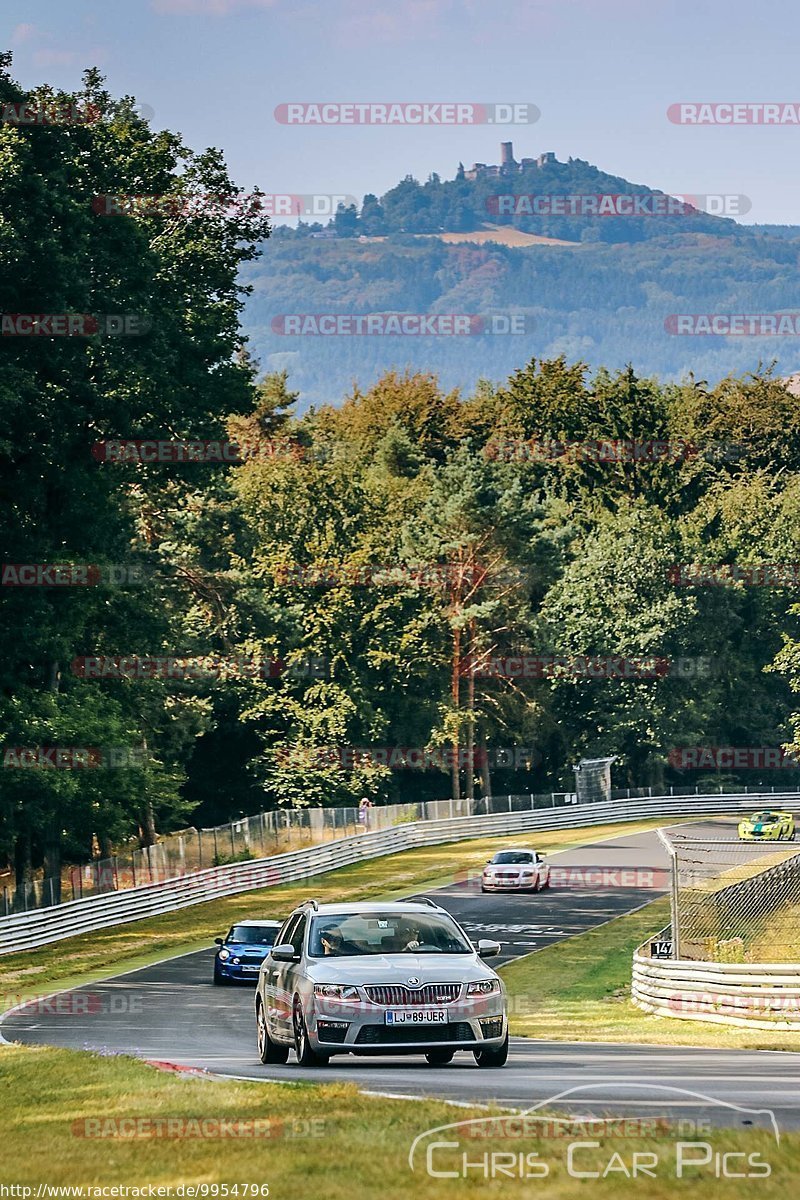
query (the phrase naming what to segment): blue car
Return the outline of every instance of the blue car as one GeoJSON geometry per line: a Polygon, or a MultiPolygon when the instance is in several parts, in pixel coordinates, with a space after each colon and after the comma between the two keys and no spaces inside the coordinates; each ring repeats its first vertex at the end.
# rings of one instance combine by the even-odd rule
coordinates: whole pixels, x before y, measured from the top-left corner
{"type": "Polygon", "coordinates": [[[260,967],[270,950],[281,927],[281,921],[261,920],[246,920],[235,923],[226,937],[215,939],[215,944],[219,947],[215,955],[213,981],[215,985],[222,985],[234,981],[244,981],[257,982],[260,967]]]}

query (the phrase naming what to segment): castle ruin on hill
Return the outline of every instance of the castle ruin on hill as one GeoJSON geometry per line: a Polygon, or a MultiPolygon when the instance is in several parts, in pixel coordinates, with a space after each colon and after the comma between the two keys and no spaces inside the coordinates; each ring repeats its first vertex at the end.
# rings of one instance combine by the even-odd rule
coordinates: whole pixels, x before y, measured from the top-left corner
{"type": "Polygon", "coordinates": [[[463,165],[459,163],[459,175],[463,174],[464,179],[472,180],[486,176],[492,177],[515,173],[533,166],[541,167],[557,161],[554,152],[546,152],[541,154],[536,158],[524,157],[518,163],[513,157],[513,143],[509,142],[500,142],[501,156],[500,165],[490,165],[475,162],[470,170],[464,170],[463,165]]]}

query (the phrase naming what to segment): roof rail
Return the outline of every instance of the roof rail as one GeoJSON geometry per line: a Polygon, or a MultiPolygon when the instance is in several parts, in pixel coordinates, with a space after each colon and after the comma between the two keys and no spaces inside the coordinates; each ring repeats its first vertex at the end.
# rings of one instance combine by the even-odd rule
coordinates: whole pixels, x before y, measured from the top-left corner
{"type": "Polygon", "coordinates": [[[312,907],[317,912],[319,908],[319,904],[317,900],[313,898],[304,901],[297,907],[304,907],[308,906],[312,907]]]}
{"type": "Polygon", "coordinates": [[[418,896],[412,898],[409,902],[425,904],[438,910],[441,907],[433,900],[427,896],[418,896]]]}

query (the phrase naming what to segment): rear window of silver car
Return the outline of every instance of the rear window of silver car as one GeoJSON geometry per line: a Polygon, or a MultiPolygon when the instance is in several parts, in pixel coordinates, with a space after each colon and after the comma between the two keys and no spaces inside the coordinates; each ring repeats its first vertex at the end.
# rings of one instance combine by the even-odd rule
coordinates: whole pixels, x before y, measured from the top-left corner
{"type": "Polygon", "coordinates": [[[338,916],[330,913],[314,918],[310,932],[309,952],[312,957],[341,957],[409,953],[473,953],[473,947],[465,939],[453,922],[445,915],[422,913],[418,914],[385,912],[346,914],[338,916]]]}

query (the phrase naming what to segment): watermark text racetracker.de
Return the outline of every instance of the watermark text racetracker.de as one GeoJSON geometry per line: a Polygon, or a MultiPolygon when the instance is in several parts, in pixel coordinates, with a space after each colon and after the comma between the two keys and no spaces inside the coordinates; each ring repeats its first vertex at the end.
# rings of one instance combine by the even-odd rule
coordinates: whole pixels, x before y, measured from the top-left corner
{"type": "Polygon", "coordinates": [[[787,588],[800,587],[800,563],[765,563],[745,566],[736,563],[722,564],[684,563],[671,565],[667,573],[668,582],[681,587],[721,587],[739,584],[745,586],[787,588]]]}
{"type": "Polygon", "coordinates": [[[80,1118],[72,1122],[73,1137],[119,1141],[167,1139],[165,1140],[224,1140],[249,1142],[266,1140],[324,1138],[325,1134],[325,1118],[298,1118],[282,1119],[269,1117],[235,1118],[216,1116],[172,1116],[131,1115],[119,1117],[106,1116],[80,1118]]]}
{"type": "Polygon", "coordinates": [[[707,770],[715,772],[729,770],[800,770],[800,758],[782,747],[712,746],[674,747],[668,754],[668,762],[671,767],[681,770],[707,770]]]}
{"type": "Polygon", "coordinates": [[[205,215],[256,215],[318,218],[335,216],[340,207],[357,206],[357,197],[342,193],[232,193],[228,195],[203,192],[174,192],[161,194],[151,193],[131,194],[127,193],[99,194],[92,199],[92,211],[99,217],[132,216],[195,217],[205,215]]]}
{"type": "Polygon", "coordinates": [[[132,990],[86,991],[77,990],[52,994],[31,995],[8,993],[0,993],[0,1011],[14,1010],[14,1016],[75,1017],[128,1014],[142,1014],[144,1010],[143,995],[132,990]]]}
{"type": "Polygon", "coordinates": [[[460,664],[460,674],[482,680],[509,680],[569,677],[584,679],[612,679],[627,680],[658,679],[669,676],[692,679],[711,676],[715,667],[711,656],[680,656],[673,659],[652,655],[629,656],[549,653],[545,654],[524,653],[519,655],[465,657],[460,664]]]}
{"type": "Polygon", "coordinates": [[[733,313],[669,314],[664,321],[664,328],[667,334],[674,336],[768,337],[800,336],[800,312],[761,313],[733,313]]]}
{"type": "MultiPolygon", "coordinates": [[[[639,890],[663,892],[669,888],[671,874],[667,868],[643,866],[638,867],[574,866],[563,867],[550,865],[549,884],[551,889],[594,892],[628,890],[639,890]]],[[[483,873],[483,868],[463,868],[453,873],[453,881],[458,884],[480,883],[483,873]]],[[[499,927],[508,929],[513,927],[499,927]]]]}
{"type": "Polygon", "coordinates": [[[36,746],[6,746],[2,748],[2,769],[82,771],[89,769],[99,770],[143,769],[154,760],[147,750],[134,746],[85,746],[63,745],[40,745],[36,746]]]}
{"type": "Polygon", "coordinates": [[[704,102],[675,102],[667,108],[667,116],[670,122],[681,125],[772,125],[800,125],[800,102],[753,102],[708,101],[704,102]]]}
{"type": "Polygon", "coordinates": [[[77,656],[70,664],[71,674],[82,679],[103,680],[160,680],[185,682],[194,681],[255,679],[260,680],[271,680],[283,677],[306,679],[321,679],[329,677],[329,660],[323,656],[307,656],[291,661],[283,658],[254,656],[223,656],[212,654],[188,655],[107,655],[77,656]]]}
{"type": "Polygon", "coordinates": [[[536,105],[526,102],[432,102],[409,101],[405,102],[287,102],[279,104],[273,112],[278,124],[305,126],[365,125],[388,126],[447,126],[492,124],[497,125],[522,125],[535,123],[542,115],[536,105]]]}
{"type": "Polygon", "coordinates": [[[742,216],[751,210],[752,201],[743,194],[668,194],[656,192],[636,193],[500,193],[488,197],[484,205],[489,215],[519,217],[526,216],[607,217],[694,217],[703,214],[730,217],[742,216]]]}
{"type": "Polygon", "coordinates": [[[12,588],[34,588],[57,589],[77,587],[118,586],[144,583],[145,579],[145,568],[139,563],[24,563],[20,564],[2,563],[0,567],[0,586],[12,588]]]}
{"type": "Polygon", "coordinates": [[[571,439],[536,438],[526,439],[500,437],[489,440],[484,448],[484,455],[491,460],[552,462],[557,461],[610,463],[677,462],[697,457],[698,447],[685,439],[649,438],[634,439],[613,437],[583,440],[571,439]]]}
{"type": "Polygon", "coordinates": [[[307,447],[289,438],[250,439],[246,441],[170,439],[119,439],[100,441],[93,444],[91,454],[96,461],[103,463],[149,464],[154,463],[212,463],[237,464],[255,460],[262,461],[285,459],[322,458],[322,448],[307,447]]]}
{"type": "Polygon", "coordinates": [[[139,337],[149,332],[152,326],[152,320],[142,313],[104,313],[96,314],[74,313],[0,313],[0,336],[25,338],[32,337],[92,337],[96,336],[119,337],[139,337]]]}
{"type": "Polygon", "coordinates": [[[293,769],[302,767],[324,769],[352,770],[378,767],[393,770],[449,770],[456,766],[463,769],[488,765],[495,769],[529,770],[541,761],[541,755],[534,747],[496,747],[489,749],[446,746],[442,747],[402,746],[355,746],[333,745],[303,746],[294,745],[274,747],[270,752],[277,765],[293,769]]]}
{"type": "Polygon", "coordinates": [[[425,337],[516,336],[532,333],[534,326],[533,318],[520,312],[484,314],[452,313],[415,313],[393,312],[350,313],[288,313],[275,315],[271,322],[271,333],[281,336],[343,337],[364,336],[391,337],[400,336],[425,337]]]}

